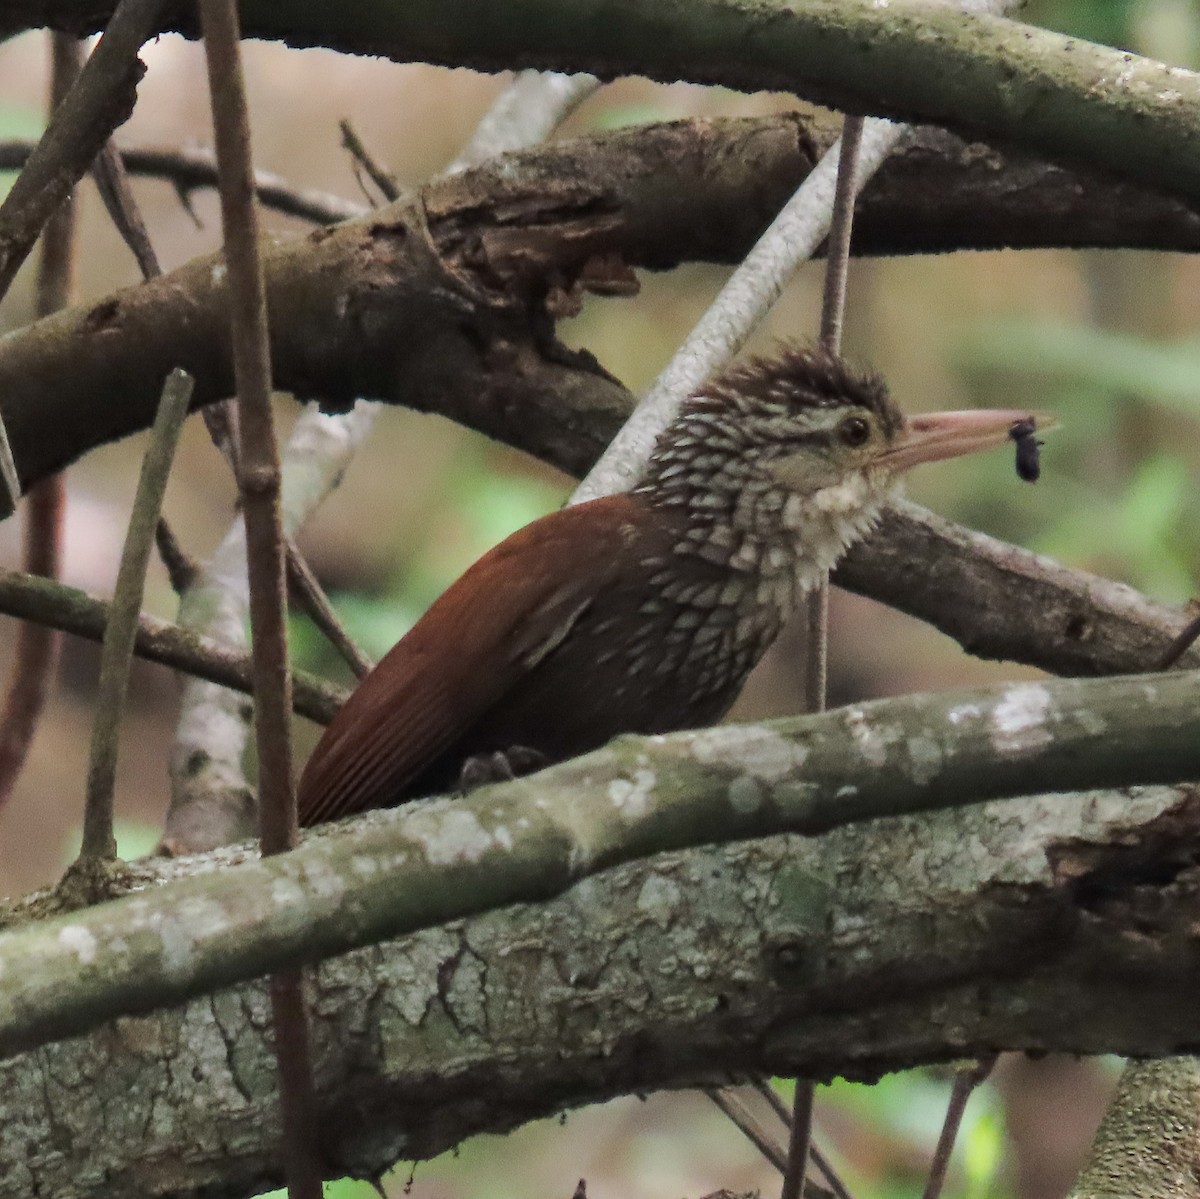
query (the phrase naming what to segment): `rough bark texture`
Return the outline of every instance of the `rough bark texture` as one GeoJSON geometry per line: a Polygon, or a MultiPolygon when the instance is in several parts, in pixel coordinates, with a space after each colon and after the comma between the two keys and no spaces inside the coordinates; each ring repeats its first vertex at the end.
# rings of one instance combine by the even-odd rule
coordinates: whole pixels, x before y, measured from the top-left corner
{"type": "Polygon", "coordinates": [[[1195,1057],[1179,1057],[1153,1061],[1131,1061],[1125,1068],[1113,1102],[1097,1134],[1087,1166],[1069,1199],[1184,1199],[1195,1194],[1200,1186],[1200,1064],[1195,1057]]]}
{"type": "MultiPolygon", "coordinates": [[[[587,356],[570,353],[553,339],[550,312],[569,311],[582,287],[609,288],[623,264],[663,270],[685,260],[738,261],[832,137],[828,125],[788,115],[760,121],[682,122],[572,142],[518,155],[430,185],[417,198],[348,224],[264,248],[270,307],[275,314],[272,367],[278,387],[337,406],[361,395],[436,410],[580,474],[627,414],[632,398],[587,356]]],[[[197,377],[197,406],[231,394],[232,378],[224,321],[225,277],[215,256],[16,331],[0,343],[0,396],[22,482],[27,486],[101,443],[148,426],[164,373],[180,363],[197,377]]],[[[1126,185],[1099,183],[926,130],[867,190],[856,225],[856,251],[884,253],[1009,245],[1200,245],[1200,221],[1183,206],[1126,185]]]]}
{"type": "Polygon", "coordinates": [[[108,1018],[141,1013],[221,987],[508,904],[546,900],[613,865],[672,850],[790,832],[812,835],[852,822],[973,804],[987,799],[1088,787],[1175,783],[1200,777],[1200,750],[1191,723],[1197,673],[1034,684],[903,697],[760,726],[730,726],[662,736],[618,738],[602,749],[531,776],[462,797],[411,805],[328,828],[296,850],[208,878],[188,880],[154,896],[131,897],[10,930],[0,937],[0,1055],[92,1029],[108,1018]]]}
{"type": "MultiPolygon", "coordinates": [[[[516,907],[325,962],[316,972],[314,1009],[329,1172],[374,1174],[397,1160],[435,1155],[476,1130],[502,1131],[530,1118],[625,1091],[719,1081],[749,1071],[871,1077],[881,1071],[1002,1048],[1156,1054],[1200,1049],[1194,1014],[1198,977],[1194,930],[1200,893],[1194,858],[1176,848],[1194,837],[1200,802],[1192,790],[1147,789],[1002,802],[931,817],[890,819],[809,839],[786,837],[662,857],[608,871],[546,905],[516,907]]],[[[41,1192],[62,1199],[241,1196],[277,1183],[281,1173],[265,988],[254,983],[146,1017],[132,1018],[0,1064],[0,1197],[19,1199],[41,1192]]],[[[230,849],[207,858],[138,866],[132,886],[227,867],[250,851],[230,849]]]]}

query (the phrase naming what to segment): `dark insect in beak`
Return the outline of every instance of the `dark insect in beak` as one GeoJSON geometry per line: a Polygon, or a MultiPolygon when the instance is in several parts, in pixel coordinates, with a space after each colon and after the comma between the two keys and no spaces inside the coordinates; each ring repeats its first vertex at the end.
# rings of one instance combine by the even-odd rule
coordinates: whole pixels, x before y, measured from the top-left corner
{"type": "Polygon", "coordinates": [[[1036,482],[1040,476],[1040,467],[1039,448],[1043,443],[1034,436],[1036,425],[1034,418],[1030,417],[1013,422],[1009,430],[1009,437],[1015,442],[1015,466],[1018,476],[1024,481],[1031,483],[1036,482]]]}

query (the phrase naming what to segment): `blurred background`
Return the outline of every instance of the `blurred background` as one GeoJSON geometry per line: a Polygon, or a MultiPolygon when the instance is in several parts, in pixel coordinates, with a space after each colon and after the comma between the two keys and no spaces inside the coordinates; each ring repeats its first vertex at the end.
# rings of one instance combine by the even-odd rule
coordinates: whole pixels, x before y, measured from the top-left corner
{"type": "MultiPolygon", "coordinates": [[[[846,355],[882,371],[907,410],[1008,404],[1053,410],[1064,422],[1043,450],[1043,479],[1033,488],[1018,482],[1006,453],[929,468],[912,479],[908,494],[947,516],[1178,603],[1193,596],[1200,535],[1194,496],[1200,383],[1200,265],[1184,257],[1142,253],[982,253],[853,263],[850,273],[846,355]]],[[[548,468],[438,418],[390,409],[336,494],[306,530],[301,543],[356,638],[378,657],[448,583],[494,542],[565,499],[571,482],[548,468]]],[[[360,197],[336,124],[346,116],[405,185],[417,185],[452,159],[506,79],[250,42],[245,52],[257,165],[300,185],[360,197]]],[[[776,1190],[778,1177],[702,1095],[661,1096],[613,1103],[526,1128],[502,1143],[484,1137],[415,1170],[414,1193],[424,1197],[569,1196],[582,1175],[591,1197],[701,1195],[718,1188],[776,1190]]],[[[972,1102],[949,1193],[1048,1199],[1065,1193],[1102,1112],[1117,1064],[1009,1058],[972,1102]]],[[[99,647],[67,638],[53,699],[10,807],[0,817],[0,895],[52,882],[76,851],[99,647]]],[[[820,1092],[817,1135],[860,1196],[917,1196],[948,1092],[947,1076],[926,1072],[888,1079],[874,1088],[839,1084],[820,1092]]],[[[831,702],[1032,676],[1032,670],[971,659],[931,629],[869,601],[835,592],[831,618],[831,702]]],[[[639,297],[590,300],[562,331],[638,392],[652,380],[722,285],[724,269],[696,266],[643,278],[639,297]]],[[[135,857],[155,844],[166,802],[166,760],[176,713],[177,681],[168,670],[135,663],[118,780],[121,853],[135,857]]],[[[65,581],[102,595],[110,593],[144,441],[137,437],[99,450],[70,470],[65,581]]],[[[1191,0],[1033,0],[1024,19],[1195,68],[1200,22],[1191,0]]],[[[208,144],[211,139],[203,59],[197,46],[166,36],[143,51],[149,69],[133,119],[118,133],[123,144],[208,144]]],[[[754,115],[796,106],[793,98],[625,80],[604,88],[573,116],[558,136],[689,115],[754,115]]],[[[209,555],[233,517],[233,483],[198,420],[189,422],[165,510],[192,555],[209,555]]],[[[32,33],[0,45],[0,138],[35,136],[43,125],[49,54],[47,36],[32,33]]],[[[166,269],[219,246],[216,195],[195,194],[196,223],[166,182],[133,181],[166,269]]],[[[88,182],[83,185],[78,289],[84,301],[138,280],[135,265],[88,182]]],[[[745,718],[794,712],[799,704],[800,632],[790,630],[759,669],[735,714],[745,718]]],[[[817,332],[822,268],[811,264],[788,289],[754,344],[817,332]]],[[[349,681],[333,654],[305,622],[292,622],[296,663],[349,681]]],[[[0,310],[0,331],[32,319],[32,259],[0,310]]],[[[152,566],[145,607],[172,620],[176,603],[160,564],[152,566]]],[[[19,565],[18,521],[0,524],[0,563],[19,565]]],[[[11,658],[13,623],[0,617],[0,679],[11,658]]],[[[267,212],[266,226],[288,237],[304,226],[267,212]]],[[[276,403],[283,434],[299,409],[284,395],[276,403]]],[[[300,723],[297,750],[306,753],[315,730],[300,723]]],[[[407,1176],[396,1174],[387,1189],[400,1194],[407,1176]]],[[[348,1183],[345,1196],[371,1192],[348,1183]]]]}

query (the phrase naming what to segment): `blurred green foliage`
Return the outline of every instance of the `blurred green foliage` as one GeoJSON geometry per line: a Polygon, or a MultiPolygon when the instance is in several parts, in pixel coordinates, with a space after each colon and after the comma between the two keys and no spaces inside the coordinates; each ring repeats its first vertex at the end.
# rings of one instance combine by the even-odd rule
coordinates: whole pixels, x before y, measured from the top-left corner
{"type": "MultiPolygon", "coordinates": [[[[40,136],[44,127],[45,115],[37,110],[18,105],[0,105],[0,140],[30,139],[40,136]]],[[[6,197],[16,177],[16,172],[0,171],[0,202],[6,197]]]]}
{"type": "Polygon", "coordinates": [[[1000,493],[995,476],[976,475],[959,517],[1021,541],[1039,552],[1125,581],[1162,601],[1184,602],[1197,590],[1197,565],[1200,561],[1200,529],[1193,478],[1200,464],[1191,448],[1200,436],[1200,339],[1161,343],[1081,326],[1009,321],[965,332],[954,359],[969,388],[984,402],[1049,410],[1063,423],[1046,434],[1036,504],[1018,504],[1000,493]]]}

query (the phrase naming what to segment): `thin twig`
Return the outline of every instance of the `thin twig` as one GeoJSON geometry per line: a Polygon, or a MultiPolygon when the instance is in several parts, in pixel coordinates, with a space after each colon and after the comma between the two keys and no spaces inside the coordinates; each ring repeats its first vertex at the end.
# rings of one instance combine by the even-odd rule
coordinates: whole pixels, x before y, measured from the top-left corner
{"type": "Polygon", "coordinates": [[[182,595],[193,583],[199,572],[199,564],[183,549],[166,520],[160,517],[155,529],[155,542],[161,559],[166,569],[171,586],[177,595],[182,595]]]}
{"type": "Polygon", "coordinates": [[[144,458],[118,573],[108,627],[103,640],[98,697],[92,733],[80,859],[99,861],[115,857],[116,845],[113,833],[113,802],[119,729],[145,583],[145,574],[167,480],[194,385],[193,377],[178,369],[167,377],[147,452],[144,458]]]}
{"type": "MultiPolygon", "coordinates": [[[[117,148],[127,173],[166,180],[186,202],[192,191],[202,188],[215,188],[217,184],[216,160],[212,150],[206,147],[144,146],[117,148]]],[[[326,192],[296,187],[281,176],[268,171],[256,170],[254,178],[257,197],[264,205],[282,213],[318,224],[330,224],[360,216],[369,210],[366,205],[326,192]]],[[[0,170],[11,171],[22,169],[37,143],[27,139],[0,139],[0,170]]]]}
{"type": "Polygon", "coordinates": [[[358,678],[364,678],[371,670],[374,664],[346,632],[314,574],[292,538],[286,537],[286,567],[289,587],[320,630],[338,651],[358,678]]]}
{"type": "MultiPolygon", "coordinates": [[[[137,656],[245,695],[253,694],[253,682],[250,656],[221,642],[142,612],[139,620],[135,650],[137,656]]],[[[55,581],[16,571],[0,569],[0,613],[52,628],[99,643],[109,619],[110,605],[101,599],[55,581]]],[[[319,724],[327,724],[347,698],[347,690],[312,675],[299,673],[294,678],[294,712],[319,724]]]]}
{"type": "Polygon", "coordinates": [[[149,235],[147,227],[132,192],[123,159],[111,138],[105,144],[92,166],[92,175],[109,216],[134,255],[144,279],[155,278],[163,272],[149,235]]]}
{"type": "Polygon", "coordinates": [[[342,137],[342,145],[372,181],[387,201],[396,201],[400,195],[400,189],[396,177],[369,149],[348,118],[344,118],[339,121],[339,127],[342,137]]]}
{"type": "MultiPolygon", "coordinates": [[[[857,190],[857,168],[864,123],[862,117],[848,116],[844,118],[830,226],[820,331],[821,346],[833,354],[840,352],[854,206],[857,190]]],[[[829,582],[827,572],[806,599],[807,639],[804,677],[807,711],[817,713],[825,711],[827,696],[828,629],[829,582]]],[[[789,1141],[788,1158],[781,1195],[783,1199],[796,1199],[802,1193],[810,1150],[815,1083],[797,1078],[789,1141]]]]}
{"type": "MultiPolygon", "coordinates": [[[[18,628],[12,673],[0,720],[0,811],[6,805],[25,762],[55,675],[62,634],[27,622],[18,628]]],[[[65,484],[61,475],[52,475],[30,489],[26,499],[23,524],[22,562],[26,571],[53,579],[59,577],[66,506],[65,484]]],[[[74,265],[78,207],[72,192],[47,222],[43,232],[34,308],[41,318],[69,304],[74,290],[74,265]]],[[[52,113],[63,100],[79,74],[83,59],[82,43],[68,34],[50,34],[51,62],[49,109],[52,113]]]]}
{"type": "Polygon", "coordinates": [[[974,1090],[987,1078],[995,1064],[996,1056],[992,1055],[981,1059],[972,1066],[956,1072],[944,1122],[935,1151],[926,1185],[923,1192],[923,1199],[939,1199],[955,1143],[968,1101],[974,1090]]]}
{"type": "MultiPolygon", "coordinates": [[[[133,254],[145,279],[149,280],[163,273],[119,153],[110,139],[95,162],[92,172],[110,217],[133,254]]],[[[370,660],[354,643],[338,619],[336,613],[292,538],[287,536],[285,544],[289,580],[297,600],[359,678],[371,668],[370,660]]],[[[230,400],[203,407],[203,419],[212,441],[237,474],[240,455],[237,414],[230,400]]],[[[165,518],[160,518],[156,539],[174,589],[180,595],[199,574],[197,565],[183,550],[165,518]]]]}
{"type": "Polygon", "coordinates": [[[812,1083],[797,1078],[796,1083],[794,1104],[791,1117],[787,1158],[781,1191],[781,1199],[799,1199],[803,1190],[810,1148],[813,1104],[815,1088],[812,1083]]]}
{"type": "MultiPolygon", "coordinates": [[[[831,1189],[839,1199],[853,1199],[853,1196],[827,1157],[815,1143],[810,1143],[810,1156],[813,1162],[822,1173],[831,1189]]],[[[759,1077],[752,1080],[750,1085],[762,1096],[786,1127],[790,1127],[791,1111],[766,1079],[759,1077]]]]}
{"type": "MultiPolygon", "coordinates": [[[[245,519],[255,688],[256,743],[259,763],[260,839],[264,856],[285,852],[297,845],[298,833],[291,753],[291,684],[287,642],[283,531],[280,510],[280,463],[270,403],[271,382],[265,284],[259,250],[248,115],[240,54],[240,35],[236,0],[199,0],[216,140],[241,444],[239,486],[245,519]]],[[[279,1072],[287,1183],[290,1199],[322,1199],[322,1171],[318,1150],[318,1123],[307,1008],[301,971],[286,971],[271,977],[270,990],[279,1072]]]]}
{"type": "Polygon", "coordinates": [[[758,1122],[746,1106],[730,1091],[714,1087],[705,1087],[704,1092],[727,1117],[755,1146],[766,1159],[782,1173],[786,1165],[786,1152],[758,1122]]]}
{"type": "Polygon", "coordinates": [[[1172,641],[1154,667],[1158,670],[1167,670],[1175,665],[1200,636],[1200,614],[1197,614],[1172,641]]]}

